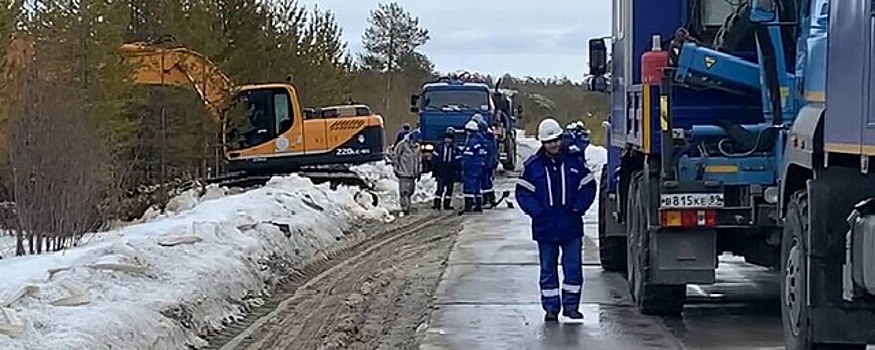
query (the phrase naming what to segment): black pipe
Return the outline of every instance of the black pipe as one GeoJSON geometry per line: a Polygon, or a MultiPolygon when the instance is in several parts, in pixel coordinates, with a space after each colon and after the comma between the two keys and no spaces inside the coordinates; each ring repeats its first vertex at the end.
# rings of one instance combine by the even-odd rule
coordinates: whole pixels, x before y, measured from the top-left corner
{"type": "Polygon", "coordinates": [[[772,125],[778,125],[783,124],[782,108],[781,104],[780,85],[777,69],[777,62],[775,50],[767,25],[757,25],[756,33],[762,54],[762,61],[764,72],[764,80],[769,96],[769,102],[771,103],[772,115],[772,125]]]}

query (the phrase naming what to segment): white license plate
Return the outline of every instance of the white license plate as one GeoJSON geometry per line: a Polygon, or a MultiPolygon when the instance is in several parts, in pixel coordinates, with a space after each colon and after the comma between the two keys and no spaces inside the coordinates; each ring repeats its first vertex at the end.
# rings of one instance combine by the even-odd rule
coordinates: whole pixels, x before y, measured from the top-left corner
{"type": "Polygon", "coordinates": [[[688,193],[686,194],[661,194],[660,207],[665,208],[690,208],[713,207],[724,207],[724,195],[721,193],[688,193]]]}

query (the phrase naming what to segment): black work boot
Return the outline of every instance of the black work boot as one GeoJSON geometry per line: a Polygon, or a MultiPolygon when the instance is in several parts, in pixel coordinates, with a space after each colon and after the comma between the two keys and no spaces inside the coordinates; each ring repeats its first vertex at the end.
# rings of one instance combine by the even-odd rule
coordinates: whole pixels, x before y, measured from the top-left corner
{"type": "Polygon", "coordinates": [[[548,311],[549,312],[545,312],[544,320],[547,322],[557,322],[558,320],[558,315],[556,312],[552,312],[548,311]]]}
{"type": "Polygon", "coordinates": [[[432,209],[436,210],[440,210],[441,208],[441,200],[440,198],[436,198],[433,200],[433,204],[432,209]]]}
{"type": "Polygon", "coordinates": [[[563,311],[563,316],[576,320],[579,320],[584,318],[583,314],[576,310],[572,310],[574,311],[563,311]]]}
{"type": "Polygon", "coordinates": [[[463,212],[469,212],[473,211],[474,203],[474,198],[469,197],[465,197],[464,200],[464,205],[463,212]]]}
{"type": "Polygon", "coordinates": [[[482,213],[483,210],[482,205],[483,198],[481,197],[475,197],[474,206],[473,211],[478,213],[482,213]]]}
{"type": "Polygon", "coordinates": [[[453,210],[452,202],[451,198],[445,198],[443,201],[443,209],[448,210],[453,210]]]}

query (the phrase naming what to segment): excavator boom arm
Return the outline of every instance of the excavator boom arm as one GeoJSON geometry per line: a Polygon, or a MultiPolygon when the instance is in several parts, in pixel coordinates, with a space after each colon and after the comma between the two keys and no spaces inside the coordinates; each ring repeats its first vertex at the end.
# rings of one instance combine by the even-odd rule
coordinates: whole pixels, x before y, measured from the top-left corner
{"type": "Polygon", "coordinates": [[[223,106],[226,100],[236,89],[229,78],[214,64],[206,57],[194,51],[184,48],[164,48],[142,43],[128,43],[121,46],[119,50],[123,59],[134,67],[133,79],[137,84],[150,85],[168,85],[177,86],[194,90],[204,102],[210,114],[218,121],[223,121],[223,106]]]}

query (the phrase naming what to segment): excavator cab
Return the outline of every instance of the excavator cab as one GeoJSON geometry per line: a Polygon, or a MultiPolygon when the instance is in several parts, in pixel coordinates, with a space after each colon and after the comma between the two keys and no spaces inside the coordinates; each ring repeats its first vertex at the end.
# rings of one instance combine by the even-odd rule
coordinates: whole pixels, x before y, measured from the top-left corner
{"type": "Polygon", "coordinates": [[[239,91],[231,100],[228,107],[223,111],[227,130],[225,138],[226,149],[230,155],[270,142],[290,130],[293,124],[293,107],[287,90],[283,88],[254,88],[239,91]]]}

